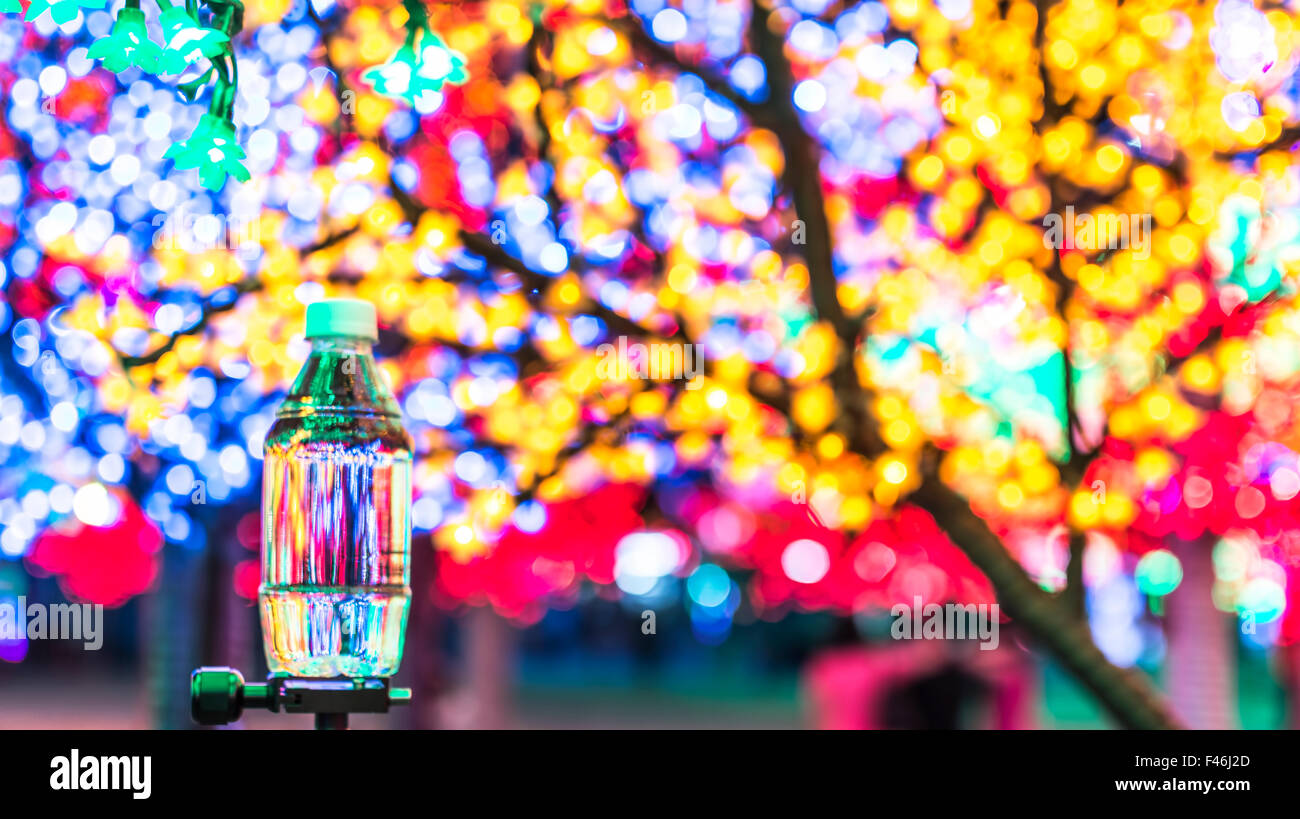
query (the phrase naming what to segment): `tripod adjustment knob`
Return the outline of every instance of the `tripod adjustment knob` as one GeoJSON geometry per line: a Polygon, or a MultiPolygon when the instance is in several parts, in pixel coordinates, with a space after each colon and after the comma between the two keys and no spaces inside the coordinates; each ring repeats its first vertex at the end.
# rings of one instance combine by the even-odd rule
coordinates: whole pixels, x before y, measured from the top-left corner
{"type": "Polygon", "coordinates": [[[221,725],[236,721],[243,711],[245,682],[242,674],[237,670],[226,667],[201,667],[191,674],[191,711],[194,721],[201,725],[221,725]]]}

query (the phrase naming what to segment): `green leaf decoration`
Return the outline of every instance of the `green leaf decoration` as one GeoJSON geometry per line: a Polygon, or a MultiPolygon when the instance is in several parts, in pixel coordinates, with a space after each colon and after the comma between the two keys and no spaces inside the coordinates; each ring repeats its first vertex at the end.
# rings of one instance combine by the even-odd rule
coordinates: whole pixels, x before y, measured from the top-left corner
{"type": "Polygon", "coordinates": [[[183,98],[188,102],[194,102],[197,98],[201,90],[208,82],[214,73],[214,69],[210,68],[198,77],[188,82],[178,84],[177,89],[183,98]]]}
{"type": "Polygon", "coordinates": [[[210,114],[204,114],[188,140],[170,146],[163,157],[175,160],[175,168],[182,170],[198,168],[200,183],[209,190],[218,191],[222,189],[228,176],[232,176],[242,182],[249,181],[250,174],[240,161],[246,157],[245,152],[238,146],[233,128],[230,122],[210,114]]]}
{"type": "Polygon", "coordinates": [[[412,101],[423,93],[425,81],[416,74],[416,69],[418,60],[414,49],[404,44],[384,65],[370,68],[362,74],[362,79],[371,85],[377,93],[391,98],[412,101]]]}
{"type": "Polygon", "coordinates": [[[180,74],[190,65],[204,57],[211,59],[224,54],[230,39],[225,33],[201,26],[183,7],[176,6],[162,11],[160,21],[166,36],[166,43],[159,60],[159,74],[180,74]]]}
{"type": "Polygon", "coordinates": [[[386,64],[368,69],[361,77],[380,94],[395,99],[402,99],[413,104],[425,91],[440,92],[446,84],[462,84],[467,81],[466,60],[463,55],[448,48],[435,34],[425,32],[418,51],[408,43],[397,50],[386,64]]]}
{"type": "Polygon", "coordinates": [[[109,36],[98,39],[89,47],[88,58],[101,60],[106,69],[118,74],[135,65],[147,73],[156,73],[162,49],[149,39],[144,14],[139,8],[123,8],[119,13],[109,36]]]}
{"type": "MultiPolygon", "coordinates": [[[[101,10],[105,8],[108,0],[52,0],[32,0],[24,18],[28,22],[34,21],[43,14],[46,10],[50,11],[53,21],[60,26],[75,19],[80,9],[101,10]]],[[[17,0],[13,3],[17,6],[17,0]]]]}
{"type": "Polygon", "coordinates": [[[459,52],[449,49],[437,35],[427,32],[421,41],[419,66],[418,71],[419,76],[429,81],[433,90],[441,90],[444,84],[463,85],[468,79],[466,68],[466,58],[459,52]]]}

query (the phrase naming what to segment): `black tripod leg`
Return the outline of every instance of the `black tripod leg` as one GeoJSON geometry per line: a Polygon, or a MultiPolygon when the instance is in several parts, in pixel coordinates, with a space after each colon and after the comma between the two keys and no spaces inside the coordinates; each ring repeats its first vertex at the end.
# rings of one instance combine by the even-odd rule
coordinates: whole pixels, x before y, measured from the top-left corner
{"type": "Polygon", "coordinates": [[[348,716],[346,713],[319,713],[315,715],[315,730],[347,730],[348,716]]]}

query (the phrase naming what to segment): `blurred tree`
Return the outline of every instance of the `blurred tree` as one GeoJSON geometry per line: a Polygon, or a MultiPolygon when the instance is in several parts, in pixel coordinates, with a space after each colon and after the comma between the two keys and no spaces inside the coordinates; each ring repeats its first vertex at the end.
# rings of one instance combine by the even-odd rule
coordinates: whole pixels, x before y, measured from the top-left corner
{"type": "MultiPolygon", "coordinates": [[[[18,316],[16,359],[35,373],[43,344],[95,390],[73,408],[89,434],[117,415],[131,443],[100,449],[128,456],[145,508],[171,541],[193,537],[176,522],[197,481],[228,496],[250,486],[271,406],[306,354],[300,333],[305,302],[345,292],[375,301],[384,322],[380,350],[420,447],[414,523],[433,534],[442,602],[485,603],[526,622],[588,580],[649,602],[681,575],[700,639],[721,639],[740,606],[763,617],[798,607],[854,611],[901,602],[992,599],[1128,727],[1167,727],[1176,722],[1144,674],[1129,667],[1147,654],[1133,614],[1115,619],[1115,600],[1159,601],[1177,587],[1182,566],[1165,541],[1213,535],[1214,604],[1260,624],[1265,646],[1294,632],[1286,602],[1299,525],[1290,502],[1300,490],[1293,392],[1300,363],[1293,283],[1300,184],[1288,150],[1300,134],[1292,11],[1247,3],[941,0],[739,2],[485,2],[426,5],[207,2],[172,23],[209,32],[210,48],[172,54],[184,95],[208,106],[164,113],[141,67],[114,63],[153,166],[116,157],[79,209],[74,175],[32,137],[103,113],[36,114],[39,94],[95,100],[117,86],[89,68],[73,81],[20,65],[14,95],[27,179],[6,297],[18,316]]],[[[95,498],[47,513],[5,551],[40,563],[39,527],[113,523],[95,498]]],[[[99,472],[66,475],[68,487],[124,480],[99,472]]],[[[120,15],[110,37],[130,38],[120,15]]]]}

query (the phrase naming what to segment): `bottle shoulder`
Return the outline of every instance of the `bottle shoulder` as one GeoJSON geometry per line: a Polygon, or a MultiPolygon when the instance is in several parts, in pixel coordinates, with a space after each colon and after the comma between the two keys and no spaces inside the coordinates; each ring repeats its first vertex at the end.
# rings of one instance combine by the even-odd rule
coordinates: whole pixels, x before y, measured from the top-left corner
{"type": "Polygon", "coordinates": [[[400,408],[383,378],[373,356],[368,352],[345,350],[325,349],[313,351],[298,374],[277,414],[283,416],[305,416],[315,414],[382,415],[400,419],[400,408]]]}
{"type": "Polygon", "coordinates": [[[354,408],[313,407],[303,410],[279,412],[266,435],[264,449],[268,451],[290,449],[330,449],[340,446],[354,447],[368,446],[378,451],[409,454],[413,452],[413,442],[398,416],[385,413],[359,411],[354,408]]]}

